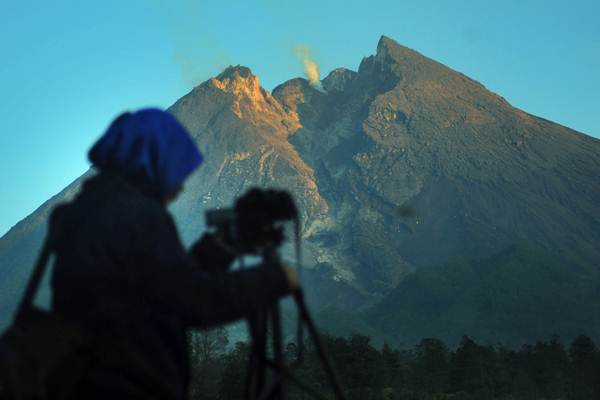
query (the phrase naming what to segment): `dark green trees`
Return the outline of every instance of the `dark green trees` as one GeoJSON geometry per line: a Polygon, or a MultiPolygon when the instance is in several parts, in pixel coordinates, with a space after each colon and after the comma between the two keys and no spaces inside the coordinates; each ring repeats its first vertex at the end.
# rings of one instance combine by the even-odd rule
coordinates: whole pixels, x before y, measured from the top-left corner
{"type": "Polygon", "coordinates": [[[225,356],[228,343],[228,338],[227,331],[223,328],[218,328],[213,330],[193,332],[188,334],[188,339],[190,351],[190,363],[191,371],[189,391],[189,397],[191,400],[202,399],[218,399],[218,388],[214,384],[224,376],[225,356]]]}
{"type": "MultiPolygon", "coordinates": [[[[590,337],[580,336],[573,340],[567,350],[557,337],[515,350],[502,346],[481,345],[465,335],[456,349],[449,349],[445,343],[435,338],[425,338],[410,350],[398,350],[385,345],[380,349],[374,347],[369,337],[361,335],[353,335],[347,338],[328,336],[322,338],[342,382],[348,400],[477,400],[488,399],[517,400],[589,400],[600,399],[600,353],[590,337]]],[[[226,354],[220,351],[218,336],[214,336],[198,337],[195,342],[196,366],[191,395],[193,399],[228,400],[243,400],[249,344],[240,342],[226,354]],[[196,369],[209,369],[203,372],[196,369]]],[[[314,349],[309,343],[306,347],[304,360],[294,372],[305,383],[328,399],[334,399],[334,395],[314,349]]],[[[293,400],[313,399],[309,394],[288,382],[288,399],[293,400]]],[[[291,342],[285,349],[286,359],[293,364],[298,357],[298,346],[291,342]]]]}
{"type": "Polygon", "coordinates": [[[593,399],[600,399],[600,355],[593,341],[588,336],[578,336],[572,343],[569,349],[569,355],[571,360],[570,385],[569,398],[574,400],[593,399]]]}

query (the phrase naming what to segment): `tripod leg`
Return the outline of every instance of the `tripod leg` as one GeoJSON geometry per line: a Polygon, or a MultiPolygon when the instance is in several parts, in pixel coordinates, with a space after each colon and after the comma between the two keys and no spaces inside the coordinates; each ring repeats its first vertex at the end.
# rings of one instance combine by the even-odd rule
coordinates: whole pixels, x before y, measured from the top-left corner
{"type": "MultiPolygon", "coordinates": [[[[270,309],[273,337],[272,336],[273,342],[272,341],[273,349],[273,354],[276,365],[280,365],[280,368],[284,368],[283,345],[281,327],[280,309],[278,301],[271,305],[270,309]]],[[[284,400],[285,398],[285,393],[284,376],[279,372],[277,377],[273,377],[277,383],[275,390],[275,399],[284,400]]]]}
{"type": "Polygon", "coordinates": [[[252,340],[252,346],[246,379],[245,398],[248,400],[256,399],[263,389],[265,382],[265,377],[266,369],[263,361],[266,357],[267,325],[267,314],[266,310],[259,310],[252,315],[248,320],[249,329],[252,340]]]}
{"type": "Polygon", "coordinates": [[[305,305],[303,292],[299,289],[294,292],[294,299],[301,317],[308,329],[311,339],[312,340],[323,367],[333,388],[336,397],[340,400],[345,400],[345,396],[341,388],[339,380],[332,367],[332,365],[320,341],[316,327],[305,305]]]}

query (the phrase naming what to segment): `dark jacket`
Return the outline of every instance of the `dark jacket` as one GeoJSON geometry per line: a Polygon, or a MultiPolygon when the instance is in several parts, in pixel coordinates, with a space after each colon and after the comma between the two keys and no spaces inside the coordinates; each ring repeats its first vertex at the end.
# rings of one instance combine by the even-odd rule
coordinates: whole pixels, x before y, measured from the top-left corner
{"type": "Polygon", "coordinates": [[[115,175],[101,173],[86,182],[77,198],[70,203],[57,209],[52,217],[50,231],[53,236],[56,259],[51,281],[53,310],[82,324],[89,333],[91,362],[77,397],[103,392],[117,398],[184,399],[189,374],[185,332],[190,327],[204,328],[242,318],[251,311],[287,293],[287,281],[280,267],[269,266],[218,274],[208,274],[202,266],[216,267],[210,263],[225,263],[231,260],[213,248],[200,249],[201,260],[191,257],[182,246],[173,221],[161,201],[115,175]]]}

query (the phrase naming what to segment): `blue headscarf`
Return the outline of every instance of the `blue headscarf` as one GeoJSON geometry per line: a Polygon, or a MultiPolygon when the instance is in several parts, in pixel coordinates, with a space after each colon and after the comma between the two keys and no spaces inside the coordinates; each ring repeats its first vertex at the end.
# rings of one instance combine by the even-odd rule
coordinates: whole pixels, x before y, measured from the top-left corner
{"type": "Polygon", "coordinates": [[[165,196],[176,192],[181,186],[186,177],[202,162],[202,156],[196,146],[183,126],[170,114],[159,109],[143,109],[133,113],[125,113],[114,120],[106,132],[94,145],[89,152],[88,157],[92,164],[103,171],[111,171],[151,189],[156,195],[165,196]]]}

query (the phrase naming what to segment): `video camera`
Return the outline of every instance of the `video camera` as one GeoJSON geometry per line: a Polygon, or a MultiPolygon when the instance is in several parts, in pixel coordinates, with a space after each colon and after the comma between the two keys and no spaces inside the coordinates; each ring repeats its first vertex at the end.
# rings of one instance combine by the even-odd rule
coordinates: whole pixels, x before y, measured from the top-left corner
{"type": "Polygon", "coordinates": [[[287,192],[270,189],[266,190],[253,188],[237,200],[233,208],[217,209],[206,211],[205,216],[207,226],[214,228],[220,233],[237,249],[245,253],[260,254],[279,247],[285,238],[282,223],[286,221],[293,221],[298,222],[298,212],[291,195],[287,192]]]}

